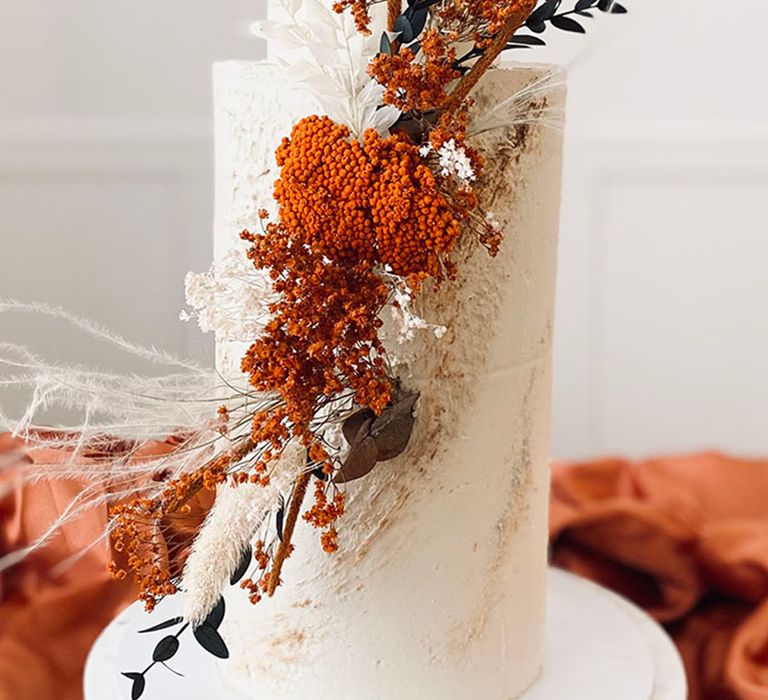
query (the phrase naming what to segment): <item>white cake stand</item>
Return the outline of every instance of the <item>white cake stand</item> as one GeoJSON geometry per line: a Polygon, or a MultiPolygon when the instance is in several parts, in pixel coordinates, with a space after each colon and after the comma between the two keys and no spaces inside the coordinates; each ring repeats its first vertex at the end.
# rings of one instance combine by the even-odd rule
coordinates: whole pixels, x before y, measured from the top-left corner
{"type": "MultiPolygon", "coordinates": [[[[660,627],[644,613],[621,597],[585,580],[552,568],[549,574],[548,649],[543,674],[521,700],[686,700],[686,683],[683,668],[675,647],[660,627]]],[[[179,602],[172,597],[161,604],[153,615],[147,615],[139,604],[132,605],[105,629],[91,650],[84,674],[85,700],[129,700],[131,683],[119,673],[123,671],[137,671],[146,667],[157,635],[138,635],[137,631],[177,614],[179,602]]],[[[225,689],[218,675],[216,663],[189,637],[171,662],[174,670],[185,675],[181,679],[162,667],[154,669],[148,677],[148,686],[141,700],[182,697],[192,700],[239,700],[225,689]]]]}

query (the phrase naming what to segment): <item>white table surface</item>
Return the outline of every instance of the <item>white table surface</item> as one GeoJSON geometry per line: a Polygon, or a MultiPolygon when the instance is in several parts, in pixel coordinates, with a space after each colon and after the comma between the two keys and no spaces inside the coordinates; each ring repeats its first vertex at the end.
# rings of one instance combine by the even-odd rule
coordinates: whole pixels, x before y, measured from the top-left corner
{"type": "MultiPolygon", "coordinates": [[[[548,649],[542,676],[520,700],[686,700],[686,683],[682,664],[672,641],[651,618],[623,598],[592,583],[557,569],[550,569],[548,582],[549,594],[547,627],[548,649]]],[[[147,615],[139,603],[132,605],[105,629],[92,648],[84,674],[85,700],[129,700],[131,683],[119,672],[141,670],[147,666],[155,638],[137,634],[138,630],[151,626],[177,614],[179,600],[171,598],[162,603],[153,615],[147,615]]],[[[185,635],[179,651],[171,662],[173,669],[185,675],[181,678],[158,666],[148,676],[147,688],[141,700],[153,700],[182,697],[186,700],[239,700],[225,689],[218,675],[216,661],[185,635]]]]}

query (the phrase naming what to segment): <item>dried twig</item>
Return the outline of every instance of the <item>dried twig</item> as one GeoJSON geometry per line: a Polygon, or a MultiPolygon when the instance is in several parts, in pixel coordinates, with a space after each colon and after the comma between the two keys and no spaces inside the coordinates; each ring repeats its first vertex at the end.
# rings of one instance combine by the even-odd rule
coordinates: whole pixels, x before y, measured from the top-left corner
{"type": "Polygon", "coordinates": [[[478,60],[463,77],[447,101],[445,108],[448,112],[458,109],[472,89],[502,51],[518,29],[530,15],[536,5],[537,0],[518,0],[515,7],[503,28],[497,35],[478,60]]]}
{"type": "Polygon", "coordinates": [[[272,568],[269,578],[268,595],[273,596],[280,581],[280,573],[285,560],[289,557],[292,549],[291,540],[301,509],[312,474],[308,471],[298,478],[295,485],[290,507],[284,526],[282,540],[274,557],[272,568]]]}

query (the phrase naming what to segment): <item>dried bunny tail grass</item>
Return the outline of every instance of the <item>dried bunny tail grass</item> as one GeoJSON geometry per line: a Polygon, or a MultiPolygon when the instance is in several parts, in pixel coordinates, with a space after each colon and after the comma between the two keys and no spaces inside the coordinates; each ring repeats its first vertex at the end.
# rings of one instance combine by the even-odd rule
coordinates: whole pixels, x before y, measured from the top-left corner
{"type": "Polygon", "coordinates": [[[184,617],[195,626],[201,624],[216,604],[229,580],[241,561],[243,552],[269,513],[277,509],[281,500],[289,493],[294,482],[304,469],[306,457],[304,449],[294,441],[289,444],[275,464],[267,486],[246,483],[235,487],[226,484],[218,487],[215,502],[194,542],[184,570],[180,587],[184,592],[184,617]]]}
{"type": "Polygon", "coordinates": [[[493,129],[529,125],[538,125],[557,130],[562,130],[564,111],[563,107],[551,107],[547,105],[547,96],[565,88],[566,84],[559,71],[547,71],[484,113],[480,114],[473,114],[467,136],[474,137],[493,129]]]}

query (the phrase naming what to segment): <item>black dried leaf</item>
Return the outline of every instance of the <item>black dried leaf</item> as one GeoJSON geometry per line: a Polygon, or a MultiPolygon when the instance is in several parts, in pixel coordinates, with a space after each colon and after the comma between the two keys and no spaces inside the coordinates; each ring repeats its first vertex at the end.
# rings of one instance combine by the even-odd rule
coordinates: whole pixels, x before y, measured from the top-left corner
{"type": "Polygon", "coordinates": [[[193,630],[193,635],[202,648],[218,658],[225,659],[229,657],[229,651],[224,641],[217,630],[206,624],[203,624],[193,630]]]}
{"type": "Polygon", "coordinates": [[[563,16],[555,16],[550,20],[552,25],[560,30],[577,33],[585,33],[584,27],[575,20],[569,17],[563,16]]]}
{"type": "Polygon", "coordinates": [[[312,473],[317,479],[321,481],[325,481],[329,479],[329,475],[324,471],[322,466],[318,466],[313,469],[312,473]]]}
{"type": "Polygon", "coordinates": [[[399,33],[399,39],[402,44],[407,44],[414,40],[416,35],[409,19],[406,15],[402,14],[397,17],[393,26],[393,31],[399,33]]]}
{"type": "Polygon", "coordinates": [[[395,458],[404,451],[408,444],[412,433],[414,423],[413,408],[419,394],[413,394],[406,397],[382,413],[373,423],[371,427],[371,434],[376,444],[378,451],[378,461],[385,461],[395,458]]]}
{"type": "Polygon", "coordinates": [[[166,636],[157,644],[153,652],[152,657],[153,661],[158,662],[163,662],[168,660],[175,655],[179,648],[179,640],[174,636],[166,636]]]}
{"type": "Polygon", "coordinates": [[[614,3],[611,7],[610,12],[614,14],[625,14],[628,12],[626,7],[618,3],[614,3]]]}
{"type": "Polygon", "coordinates": [[[510,40],[510,44],[520,45],[539,46],[543,46],[547,43],[542,39],[538,37],[529,35],[514,35],[510,40]]]}
{"type": "Polygon", "coordinates": [[[250,544],[246,546],[242,553],[240,561],[236,569],[232,573],[230,580],[230,584],[233,585],[237,584],[243,577],[249,568],[252,560],[253,554],[250,544]]]}
{"type": "Polygon", "coordinates": [[[526,26],[538,33],[543,30],[545,22],[552,18],[560,5],[560,0],[548,0],[530,14],[526,22],[526,26]],[[541,29],[536,29],[541,26],[541,29]]]}
{"type": "Polygon", "coordinates": [[[282,543],[283,537],[283,531],[285,511],[285,504],[283,503],[278,510],[276,514],[276,530],[278,538],[282,543]]]}
{"type": "Polygon", "coordinates": [[[138,700],[144,692],[146,686],[146,682],[142,673],[124,673],[122,675],[132,680],[131,699],[134,700],[138,700]]]}
{"type": "Polygon", "coordinates": [[[392,47],[391,42],[387,33],[383,32],[381,37],[379,51],[382,55],[383,54],[390,56],[392,55],[392,47]]]}
{"type": "Polygon", "coordinates": [[[353,414],[347,418],[342,427],[343,434],[348,443],[352,445],[360,432],[361,429],[366,423],[369,427],[376,415],[369,409],[364,409],[353,414]]]}
{"type": "Polygon", "coordinates": [[[593,7],[597,4],[598,0],[578,0],[574,8],[577,12],[589,9],[593,7]]]}
{"type": "Polygon", "coordinates": [[[214,629],[218,629],[222,622],[226,611],[224,598],[220,597],[216,604],[202,624],[211,626],[214,629]]]}
{"type": "Polygon", "coordinates": [[[592,18],[594,14],[588,11],[578,11],[576,14],[583,17],[592,18]]]}
{"type": "Polygon", "coordinates": [[[425,27],[428,16],[428,8],[420,8],[418,9],[410,7],[404,14],[410,23],[414,38],[418,37],[425,27]]]}
{"type": "Polygon", "coordinates": [[[183,622],[183,617],[175,617],[170,619],[156,625],[152,627],[145,629],[139,631],[140,634],[149,633],[166,629],[177,625],[183,622]]]}
{"type": "Polygon", "coordinates": [[[597,8],[603,12],[609,12],[615,0],[598,0],[597,8]]]}
{"type": "Polygon", "coordinates": [[[343,465],[334,479],[334,483],[344,483],[361,478],[369,473],[375,466],[378,460],[378,448],[375,440],[370,436],[366,436],[352,445],[348,455],[343,465]]]}

